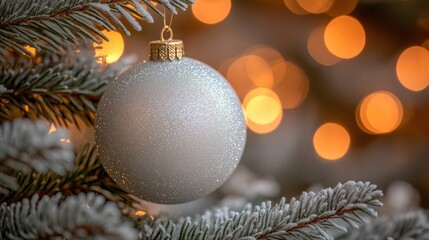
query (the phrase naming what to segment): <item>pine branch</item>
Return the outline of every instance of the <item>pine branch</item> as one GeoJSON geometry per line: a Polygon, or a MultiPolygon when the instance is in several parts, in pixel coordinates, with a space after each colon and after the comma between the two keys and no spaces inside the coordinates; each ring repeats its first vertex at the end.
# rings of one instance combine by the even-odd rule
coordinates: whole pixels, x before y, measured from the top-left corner
{"type": "MultiPolygon", "coordinates": [[[[148,22],[154,22],[151,14],[146,10],[145,5],[149,7],[159,14],[163,14],[148,0],[16,0],[12,1],[8,0],[0,0],[0,48],[7,49],[9,48],[18,53],[31,56],[32,54],[22,46],[27,45],[34,47],[40,52],[41,48],[53,52],[59,52],[64,44],[78,44],[78,41],[82,39],[100,43],[100,39],[108,39],[101,33],[100,29],[115,30],[118,28],[128,35],[131,34],[120,17],[122,17],[135,29],[140,31],[141,27],[135,17],[142,18],[148,22]]],[[[176,13],[176,8],[184,10],[189,3],[193,3],[194,0],[159,0],[159,2],[169,9],[171,12],[176,13]]]]}
{"type": "Polygon", "coordinates": [[[422,211],[415,211],[395,216],[388,218],[384,218],[374,222],[370,224],[365,225],[358,231],[351,231],[335,239],[343,240],[380,240],[385,239],[389,240],[398,239],[411,239],[420,240],[429,239],[429,220],[427,214],[422,211]]]}
{"type": "Polygon", "coordinates": [[[76,196],[69,196],[64,201],[60,201],[63,197],[59,194],[52,197],[45,196],[40,199],[38,195],[34,195],[31,200],[25,199],[20,202],[8,205],[4,202],[0,207],[0,239],[84,239],[115,240],[119,239],[128,240],[133,240],[137,238],[137,232],[132,226],[131,222],[124,221],[119,210],[115,204],[111,202],[106,202],[102,196],[93,193],[83,194],[76,196]]]}
{"type": "Polygon", "coordinates": [[[110,201],[118,203],[124,213],[137,203],[136,199],[120,188],[107,174],[101,164],[98,157],[98,153],[95,146],[86,145],[78,151],[76,159],[76,168],[63,177],[52,172],[45,174],[36,173],[30,174],[17,174],[17,184],[20,186],[18,190],[12,191],[6,195],[0,195],[0,202],[5,201],[11,203],[20,201],[24,198],[29,198],[36,194],[42,196],[46,195],[51,196],[60,193],[64,196],[76,195],[82,193],[94,192],[102,195],[110,201]]]}
{"type": "Polygon", "coordinates": [[[269,201],[253,208],[249,207],[241,212],[228,211],[228,209],[219,209],[214,212],[209,211],[205,214],[194,219],[188,218],[182,219],[177,222],[159,219],[154,221],[146,218],[140,226],[141,239],[193,239],[197,240],[208,239],[307,239],[332,239],[331,230],[348,231],[343,225],[348,225],[358,228],[360,224],[369,221],[369,217],[377,217],[377,212],[373,209],[383,206],[379,199],[382,195],[381,191],[377,190],[375,185],[359,182],[349,182],[345,184],[338,184],[334,189],[328,188],[316,194],[312,192],[302,194],[299,200],[293,199],[287,204],[284,198],[273,207],[269,201]]]}
{"type": "Polygon", "coordinates": [[[77,125],[76,118],[79,118],[87,124],[93,124],[95,119],[96,104],[108,83],[118,75],[121,65],[114,66],[110,65],[104,70],[100,70],[100,64],[97,63],[92,56],[88,56],[82,53],[79,55],[73,52],[69,54],[59,55],[53,55],[43,58],[44,61],[29,61],[27,59],[12,57],[8,58],[10,62],[0,66],[0,120],[10,120],[23,117],[32,119],[43,118],[58,125],[67,126],[69,123],[77,125]]]}
{"type": "Polygon", "coordinates": [[[21,173],[27,173],[33,169],[37,172],[44,173],[51,171],[64,176],[68,170],[73,167],[74,154],[70,144],[62,142],[61,139],[67,136],[66,131],[60,130],[50,133],[50,126],[40,121],[33,122],[29,120],[23,120],[19,119],[12,122],[4,122],[1,129],[0,148],[0,193],[6,194],[11,190],[16,190],[20,187],[14,175],[21,173]]]}

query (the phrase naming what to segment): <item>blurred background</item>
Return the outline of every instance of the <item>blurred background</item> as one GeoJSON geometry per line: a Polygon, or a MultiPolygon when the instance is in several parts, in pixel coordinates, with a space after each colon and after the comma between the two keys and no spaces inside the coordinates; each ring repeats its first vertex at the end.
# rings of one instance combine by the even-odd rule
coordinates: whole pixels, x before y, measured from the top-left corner
{"type": "MultiPolygon", "coordinates": [[[[207,63],[225,76],[240,97],[247,120],[248,130],[247,146],[239,168],[222,188],[206,198],[180,206],[147,205],[151,212],[166,211],[191,214],[201,208],[222,204],[233,208],[247,202],[296,196],[303,191],[316,190],[350,180],[372,182],[385,191],[385,212],[399,212],[418,206],[429,207],[429,89],[429,1],[424,0],[197,0],[195,5],[174,17],[172,25],[175,38],[184,40],[186,55],[207,63]]],[[[141,32],[133,32],[131,37],[122,36],[118,33],[106,33],[112,41],[104,43],[100,55],[107,55],[107,62],[112,63],[127,56],[134,56],[140,61],[148,59],[148,42],[159,38],[163,22],[159,15],[154,14],[155,24],[141,23],[145,26],[141,32]]]]}

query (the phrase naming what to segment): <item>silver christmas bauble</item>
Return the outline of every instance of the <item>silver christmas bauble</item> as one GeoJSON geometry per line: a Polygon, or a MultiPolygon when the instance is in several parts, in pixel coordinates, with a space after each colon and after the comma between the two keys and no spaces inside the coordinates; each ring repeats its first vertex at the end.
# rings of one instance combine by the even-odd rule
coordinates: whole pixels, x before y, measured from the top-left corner
{"type": "Polygon", "coordinates": [[[98,106],[96,126],[96,139],[101,161],[109,175],[124,189],[145,200],[157,203],[171,204],[187,202],[209,194],[225,182],[238,164],[244,149],[246,137],[246,124],[239,99],[229,84],[222,75],[207,65],[191,58],[183,58],[182,60],[168,61],[148,61],[131,68],[121,75],[108,86],[98,106]]]}

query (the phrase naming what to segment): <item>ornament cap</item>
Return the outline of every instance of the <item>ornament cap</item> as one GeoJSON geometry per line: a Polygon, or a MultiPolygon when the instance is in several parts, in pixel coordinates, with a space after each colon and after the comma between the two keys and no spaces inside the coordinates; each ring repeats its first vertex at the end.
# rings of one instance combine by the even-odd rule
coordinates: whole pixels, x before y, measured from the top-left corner
{"type": "Polygon", "coordinates": [[[161,40],[152,41],[149,43],[150,47],[150,60],[155,61],[164,61],[168,60],[172,61],[176,60],[181,60],[184,55],[184,46],[182,40],[173,39],[173,31],[169,26],[165,26],[161,32],[160,38],[161,40]],[[170,34],[167,40],[166,38],[165,40],[164,35],[166,32],[170,34]]]}

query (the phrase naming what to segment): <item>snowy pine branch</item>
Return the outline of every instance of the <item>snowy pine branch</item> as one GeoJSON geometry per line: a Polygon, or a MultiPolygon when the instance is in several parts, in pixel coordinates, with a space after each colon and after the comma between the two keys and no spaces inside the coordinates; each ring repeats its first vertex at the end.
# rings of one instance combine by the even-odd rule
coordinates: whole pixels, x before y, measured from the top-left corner
{"type": "Polygon", "coordinates": [[[415,211],[403,214],[394,216],[389,218],[383,218],[369,224],[365,225],[358,231],[354,230],[335,239],[344,240],[382,240],[405,239],[411,239],[420,240],[429,239],[429,222],[428,215],[422,211],[415,211]]]}
{"type": "Polygon", "coordinates": [[[383,205],[379,200],[382,195],[381,191],[377,190],[375,185],[359,182],[349,182],[345,184],[338,184],[334,189],[328,188],[316,194],[312,192],[308,193],[304,192],[298,200],[294,198],[287,204],[284,198],[279,203],[272,206],[271,202],[267,202],[253,208],[249,207],[241,212],[228,211],[228,209],[219,209],[213,212],[209,211],[205,214],[194,219],[188,218],[182,219],[177,222],[159,219],[154,221],[146,218],[141,225],[141,239],[193,239],[197,240],[210,239],[250,239],[333,239],[330,230],[348,231],[344,225],[349,225],[356,228],[361,224],[369,221],[369,217],[378,217],[375,209],[383,205]]]}
{"type": "Polygon", "coordinates": [[[0,193],[5,194],[12,190],[17,190],[19,185],[15,176],[20,173],[27,173],[32,169],[41,173],[45,173],[49,171],[53,171],[57,174],[65,175],[68,170],[73,167],[74,153],[70,144],[61,141],[61,139],[67,136],[66,131],[60,130],[50,133],[50,126],[40,121],[33,122],[29,120],[24,120],[18,119],[12,122],[4,122],[1,128],[0,136],[0,193]]]}
{"type": "Polygon", "coordinates": [[[76,196],[69,196],[63,201],[60,193],[52,197],[45,196],[40,199],[38,195],[34,195],[31,200],[25,199],[20,202],[8,205],[4,202],[0,207],[0,239],[82,239],[115,240],[119,239],[126,240],[133,240],[137,239],[137,232],[133,227],[131,222],[124,221],[119,210],[115,204],[111,202],[106,202],[102,196],[92,193],[84,194],[82,193],[76,196]]]}
{"type": "MultiPolygon", "coordinates": [[[[122,19],[123,18],[135,29],[140,31],[141,27],[136,18],[142,18],[148,22],[153,22],[153,18],[145,6],[149,7],[159,14],[163,14],[148,0],[16,0],[12,1],[8,0],[0,0],[0,48],[5,50],[9,48],[20,54],[32,55],[24,46],[27,45],[34,47],[39,51],[43,48],[52,52],[60,51],[64,44],[78,44],[78,41],[82,39],[100,43],[100,39],[102,38],[107,40],[106,36],[101,33],[100,29],[115,30],[118,28],[128,35],[130,34],[122,19]]],[[[159,0],[159,2],[168,8],[172,12],[176,13],[176,8],[184,9],[194,0],[159,0]]]]}
{"type": "Polygon", "coordinates": [[[28,174],[21,174],[19,172],[16,176],[19,187],[16,191],[10,191],[9,194],[0,195],[0,202],[5,201],[9,203],[20,201],[24,198],[31,198],[34,194],[51,196],[57,193],[62,193],[63,197],[84,192],[94,192],[102,195],[109,200],[118,203],[121,208],[126,211],[136,203],[136,199],[120,188],[110,178],[105,171],[100,162],[98,157],[98,153],[95,146],[85,145],[78,152],[76,158],[76,169],[69,171],[66,176],[61,176],[52,172],[45,174],[38,173],[28,174]]]}
{"type": "Polygon", "coordinates": [[[52,55],[40,62],[27,60],[22,58],[10,58],[9,63],[0,66],[0,120],[11,120],[18,117],[24,117],[34,119],[39,118],[43,118],[58,125],[67,126],[68,123],[76,124],[76,116],[88,124],[93,124],[95,118],[96,104],[108,83],[118,75],[121,65],[115,66],[110,64],[106,69],[101,70],[100,64],[97,63],[92,56],[87,56],[83,54],[70,53],[62,55],[52,55]]]}

